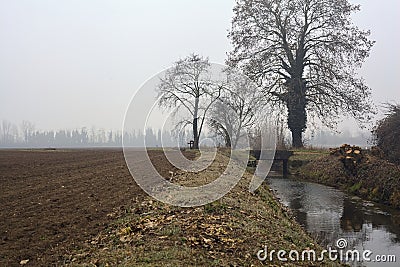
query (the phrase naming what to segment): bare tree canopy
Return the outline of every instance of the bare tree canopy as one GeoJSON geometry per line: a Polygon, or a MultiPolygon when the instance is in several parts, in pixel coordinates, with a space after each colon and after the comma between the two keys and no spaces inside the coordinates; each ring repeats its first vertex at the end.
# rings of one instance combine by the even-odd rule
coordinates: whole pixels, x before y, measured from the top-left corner
{"type": "Polygon", "coordinates": [[[210,127],[214,129],[214,131],[224,139],[226,147],[236,148],[241,137],[256,124],[257,116],[260,112],[262,104],[262,97],[255,83],[246,76],[228,68],[225,71],[227,80],[223,90],[219,99],[212,108],[211,113],[210,127]]]}
{"type": "Polygon", "coordinates": [[[221,95],[222,86],[212,79],[211,68],[208,58],[204,58],[198,55],[193,54],[183,59],[178,61],[166,72],[165,77],[161,78],[160,84],[158,87],[159,96],[160,98],[159,105],[168,108],[175,108],[176,112],[183,109],[190,114],[191,118],[180,121],[179,124],[184,125],[192,125],[194,143],[193,148],[198,148],[199,144],[199,139],[203,128],[207,113],[212,105],[221,95]]]}
{"type": "Polygon", "coordinates": [[[352,5],[346,0],[238,0],[234,10],[234,16],[229,36],[233,44],[233,50],[230,54],[229,64],[238,66],[261,87],[267,100],[281,108],[285,107],[287,111],[287,119],[288,127],[292,133],[292,143],[294,147],[303,147],[302,133],[306,130],[308,116],[319,118],[325,125],[332,128],[336,125],[337,119],[343,115],[350,115],[362,123],[373,110],[373,106],[370,99],[370,89],[365,83],[363,79],[357,77],[357,70],[368,56],[374,42],[368,39],[370,33],[359,29],[353,24],[350,17],[352,13],[359,10],[359,6],[352,5]]]}

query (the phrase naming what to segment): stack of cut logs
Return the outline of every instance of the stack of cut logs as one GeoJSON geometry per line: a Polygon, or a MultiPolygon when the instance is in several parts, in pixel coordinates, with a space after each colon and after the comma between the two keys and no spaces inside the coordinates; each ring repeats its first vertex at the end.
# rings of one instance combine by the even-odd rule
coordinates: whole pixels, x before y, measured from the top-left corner
{"type": "Polygon", "coordinates": [[[356,175],[357,170],[357,166],[362,160],[364,156],[361,148],[357,146],[353,146],[346,144],[344,144],[338,148],[336,148],[330,149],[330,154],[333,155],[338,156],[340,160],[344,165],[344,166],[351,174],[356,175]]]}

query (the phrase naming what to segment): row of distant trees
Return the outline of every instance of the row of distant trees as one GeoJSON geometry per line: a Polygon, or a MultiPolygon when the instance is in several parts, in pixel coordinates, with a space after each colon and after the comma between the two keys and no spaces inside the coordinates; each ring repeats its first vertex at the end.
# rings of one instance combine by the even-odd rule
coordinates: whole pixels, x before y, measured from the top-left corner
{"type": "MultiPolygon", "coordinates": [[[[118,147],[122,146],[122,132],[102,129],[84,127],[80,129],[68,130],[51,130],[47,131],[41,130],[36,130],[34,124],[28,121],[23,121],[19,126],[4,119],[0,124],[0,147],[4,148],[21,147],[38,147],[42,148],[51,147],[101,147],[105,146],[112,147],[118,147]]],[[[188,147],[188,142],[192,137],[190,130],[182,131],[179,135],[172,131],[162,131],[149,128],[145,131],[133,130],[130,133],[126,132],[124,136],[124,143],[129,146],[138,147],[143,147],[145,142],[147,147],[188,147]]],[[[341,134],[336,134],[329,131],[321,131],[313,133],[313,137],[307,138],[307,144],[318,146],[329,146],[333,147],[343,143],[349,143],[364,146],[370,145],[371,135],[364,133],[360,133],[352,136],[348,131],[341,134]]],[[[286,147],[288,138],[287,132],[280,127],[280,131],[277,137],[277,145],[280,149],[286,147]]],[[[221,138],[215,133],[208,133],[207,137],[214,140],[214,144],[218,146],[225,146],[225,140],[221,138]]],[[[250,135],[251,147],[258,147],[257,140],[257,130],[250,135]]],[[[377,136],[376,131],[373,136],[377,136]]],[[[203,145],[213,145],[211,143],[203,145]]]]}
{"type": "MultiPolygon", "coordinates": [[[[99,129],[92,127],[89,129],[85,127],[80,129],[66,130],[65,129],[44,131],[45,130],[36,130],[34,124],[28,121],[23,121],[19,126],[4,119],[0,125],[0,147],[90,147],[97,147],[101,146],[120,147],[122,144],[122,132],[109,130],[99,129]]],[[[124,144],[129,146],[138,147],[143,147],[145,142],[147,147],[157,147],[162,145],[168,147],[186,146],[188,138],[190,139],[190,134],[184,131],[178,135],[173,132],[157,130],[151,128],[147,128],[144,132],[140,130],[133,130],[124,134],[124,144]]]]}

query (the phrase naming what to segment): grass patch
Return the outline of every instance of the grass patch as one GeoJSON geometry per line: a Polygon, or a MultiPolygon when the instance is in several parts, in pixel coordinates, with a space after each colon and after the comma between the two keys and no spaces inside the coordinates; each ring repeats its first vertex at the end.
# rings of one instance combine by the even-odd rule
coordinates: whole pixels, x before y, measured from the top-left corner
{"type": "Polygon", "coordinates": [[[357,182],[359,183],[356,183],[352,186],[349,188],[349,192],[354,194],[355,193],[359,191],[361,187],[361,182],[357,182]]]}
{"type": "Polygon", "coordinates": [[[293,154],[290,158],[290,160],[294,160],[309,161],[317,159],[325,155],[327,155],[329,154],[329,150],[322,150],[324,149],[318,150],[314,150],[302,149],[300,150],[293,150],[294,153],[293,154]]]}

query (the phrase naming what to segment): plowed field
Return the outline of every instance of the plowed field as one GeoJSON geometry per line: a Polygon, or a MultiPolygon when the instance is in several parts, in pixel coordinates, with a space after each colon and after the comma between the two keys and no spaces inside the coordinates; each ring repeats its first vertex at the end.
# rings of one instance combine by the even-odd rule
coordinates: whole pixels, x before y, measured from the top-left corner
{"type": "MultiPolygon", "coordinates": [[[[29,260],[28,266],[49,266],[62,265],[64,256],[74,249],[79,249],[85,242],[104,229],[109,221],[107,215],[114,210],[131,205],[133,199],[143,198],[144,194],[132,178],[126,166],[122,151],[114,149],[90,150],[0,150],[0,266],[20,266],[20,260],[29,260]]],[[[151,151],[149,154],[159,170],[167,174],[173,167],[168,164],[160,151],[151,151]]]]}

